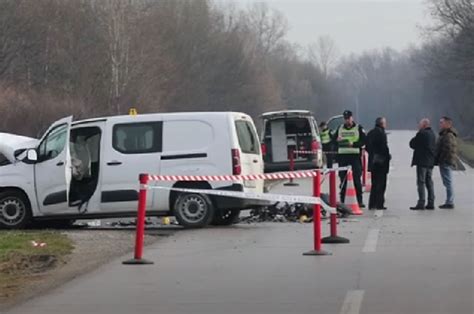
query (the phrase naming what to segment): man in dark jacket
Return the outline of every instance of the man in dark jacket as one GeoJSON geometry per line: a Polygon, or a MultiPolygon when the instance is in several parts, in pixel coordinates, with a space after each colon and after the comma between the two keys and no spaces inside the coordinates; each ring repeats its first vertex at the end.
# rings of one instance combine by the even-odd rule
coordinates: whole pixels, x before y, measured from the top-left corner
{"type": "Polygon", "coordinates": [[[369,155],[369,159],[368,168],[372,175],[372,187],[369,200],[369,209],[379,209],[384,210],[387,208],[384,207],[387,176],[389,172],[389,167],[391,156],[389,150],[386,132],[385,133],[386,125],[386,120],[383,116],[376,119],[375,126],[367,135],[367,143],[366,148],[369,155]]]}
{"type": "Polygon", "coordinates": [[[436,156],[436,162],[439,166],[444,187],[445,186],[447,194],[446,202],[438,208],[445,209],[454,209],[454,195],[452,177],[452,171],[457,167],[457,133],[452,124],[452,120],[448,117],[442,117],[440,120],[440,129],[439,138],[437,143],[436,156]]]}
{"type": "MultiPolygon", "coordinates": [[[[352,112],[348,110],[343,112],[344,123],[338,128],[333,136],[337,144],[338,148],[337,159],[339,166],[343,167],[350,166],[352,167],[353,178],[357,196],[357,199],[360,207],[364,208],[363,199],[363,195],[361,178],[362,174],[361,153],[361,148],[365,146],[366,135],[362,126],[354,122],[352,112]]],[[[339,174],[342,184],[340,193],[340,197],[342,204],[345,200],[345,198],[347,183],[346,177],[347,171],[340,171],[339,174]]]]}
{"type": "Polygon", "coordinates": [[[429,119],[425,118],[419,122],[419,130],[415,137],[410,142],[410,147],[414,150],[412,162],[412,166],[416,166],[417,176],[417,185],[419,198],[416,206],[409,208],[413,210],[434,209],[434,200],[435,202],[434,187],[432,177],[432,172],[435,162],[436,140],[435,134],[431,128],[429,119]],[[425,196],[425,186],[428,191],[428,202],[425,208],[426,197],[425,196]]]}

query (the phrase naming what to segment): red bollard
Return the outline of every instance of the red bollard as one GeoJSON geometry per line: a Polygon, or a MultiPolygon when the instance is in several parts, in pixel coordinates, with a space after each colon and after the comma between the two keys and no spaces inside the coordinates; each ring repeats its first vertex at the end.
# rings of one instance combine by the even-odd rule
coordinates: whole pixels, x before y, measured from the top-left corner
{"type": "MultiPolygon", "coordinates": [[[[351,242],[347,238],[341,237],[337,235],[337,211],[331,212],[330,217],[330,236],[326,237],[322,239],[322,243],[329,243],[334,244],[347,243],[351,242]]],[[[329,194],[330,202],[330,206],[336,210],[337,204],[337,191],[336,184],[337,186],[336,177],[336,172],[334,168],[330,173],[330,196],[329,194]]]]}
{"type": "MultiPolygon", "coordinates": [[[[307,252],[303,253],[304,256],[318,256],[331,255],[331,253],[322,250],[321,239],[321,204],[315,204],[313,208],[313,224],[314,246],[314,250],[307,252]]],[[[321,192],[321,173],[318,169],[315,177],[313,177],[313,196],[320,198],[321,192]]]]}
{"type": "Polygon", "coordinates": [[[152,264],[154,263],[143,258],[144,232],[145,225],[146,207],[147,186],[149,179],[148,174],[140,174],[139,178],[140,186],[138,206],[136,226],[136,238],[135,247],[134,258],[123,262],[124,265],[141,265],[152,264]]]}
{"type": "MultiPolygon", "coordinates": [[[[293,149],[290,149],[289,166],[289,171],[292,172],[294,171],[295,162],[294,160],[294,156],[295,154],[293,149]]],[[[290,177],[289,182],[285,183],[284,186],[299,186],[299,184],[295,182],[293,178],[291,178],[290,177]]]]}

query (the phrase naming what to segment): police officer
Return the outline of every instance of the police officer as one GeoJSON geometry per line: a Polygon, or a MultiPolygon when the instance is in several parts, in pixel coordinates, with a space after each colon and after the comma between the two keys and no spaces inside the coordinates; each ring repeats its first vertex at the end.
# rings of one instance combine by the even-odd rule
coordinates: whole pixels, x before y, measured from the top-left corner
{"type": "MultiPolygon", "coordinates": [[[[343,112],[344,122],[337,130],[334,135],[334,139],[336,140],[338,148],[337,159],[340,167],[351,166],[352,168],[354,183],[357,195],[357,199],[360,207],[364,208],[361,177],[362,175],[361,150],[365,144],[366,138],[365,132],[362,126],[354,122],[352,112],[348,110],[343,112]]],[[[339,173],[342,184],[341,189],[341,202],[344,202],[346,191],[347,182],[346,177],[346,171],[340,171],[339,173]]]]}
{"type": "Polygon", "coordinates": [[[334,151],[333,139],[333,135],[326,122],[321,122],[319,126],[320,128],[320,136],[322,145],[322,149],[325,154],[327,168],[332,168],[334,158],[333,149],[334,151]]]}

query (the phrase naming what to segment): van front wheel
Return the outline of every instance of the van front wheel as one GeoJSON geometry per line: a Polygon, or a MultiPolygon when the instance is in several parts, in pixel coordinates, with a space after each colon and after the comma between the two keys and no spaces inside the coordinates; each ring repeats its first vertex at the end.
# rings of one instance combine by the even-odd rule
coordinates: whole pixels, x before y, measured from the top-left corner
{"type": "Polygon", "coordinates": [[[214,216],[214,207],[211,201],[208,196],[200,194],[192,193],[183,193],[178,196],[174,205],[173,211],[176,218],[180,225],[186,228],[201,228],[207,226],[211,221],[214,216]]]}
{"type": "Polygon", "coordinates": [[[0,228],[5,229],[21,229],[26,227],[31,220],[31,211],[28,202],[23,194],[17,191],[12,190],[8,190],[0,193],[0,228]]]}

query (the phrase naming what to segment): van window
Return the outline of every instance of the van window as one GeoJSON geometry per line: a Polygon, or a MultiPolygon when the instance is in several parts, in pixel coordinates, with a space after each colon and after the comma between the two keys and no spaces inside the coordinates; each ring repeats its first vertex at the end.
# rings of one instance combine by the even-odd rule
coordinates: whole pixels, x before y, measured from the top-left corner
{"type": "Polygon", "coordinates": [[[240,147],[243,153],[254,154],[259,154],[259,143],[253,127],[251,123],[243,120],[240,120],[235,122],[237,134],[239,142],[240,147]]]}
{"type": "Polygon", "coordinates": [[[47,136],[43,140],[39,146],[38,151],[38,159],[40,162],[52,159],[58,156],[63,150],[67,141],[67,135],[68,125],[64,124],[58,126],[51,130],[47,136]]]}
{"type": "Polygon", "coordinates": [[[118,124],[113,127],[113,148],[118,151],[124,154],[132,154],[153,153],[162,151],[162,122],[146,122],[142,123],[138,123],[118,124]]]}

